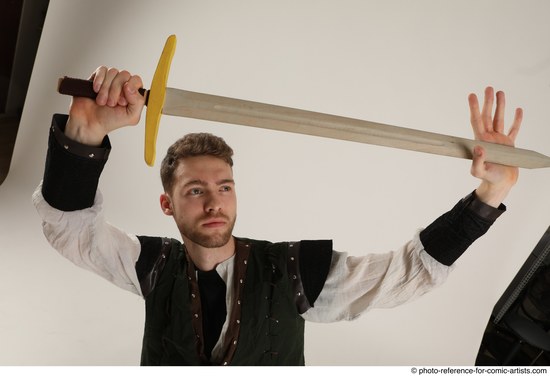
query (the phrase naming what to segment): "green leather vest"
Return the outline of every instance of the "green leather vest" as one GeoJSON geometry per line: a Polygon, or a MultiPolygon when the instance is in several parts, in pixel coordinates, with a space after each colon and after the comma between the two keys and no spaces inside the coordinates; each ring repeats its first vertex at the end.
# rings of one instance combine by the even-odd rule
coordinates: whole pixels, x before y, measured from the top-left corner
{"type": "MultiPolygon", "coordinates": [[[[230,322],[228,327],[221,365],[304,365],[304,321],[299,314],[297,306],[303,312],[307,303],[296,274],[298,269],[296,253],[300,243],[275,243],[246,239],[237,239],[234,281],[226,288],[234,288],[236,301],[229,317],[230,322]]],[[[160,261],[164,264],[154,288],[146,298],[146,316],[141,365],[189,365],[194,366],[210,364],[203,353],[200,299],[193,265],[189,261],[181,243],[175,240],[165,242],[171,248],[160,261]]]]}

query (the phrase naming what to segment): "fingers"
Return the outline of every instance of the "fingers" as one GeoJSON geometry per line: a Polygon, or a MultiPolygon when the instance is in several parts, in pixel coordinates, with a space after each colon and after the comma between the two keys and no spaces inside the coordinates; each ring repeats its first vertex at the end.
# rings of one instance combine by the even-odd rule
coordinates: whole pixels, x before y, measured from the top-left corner
{"type": "Polygon", "coordinates": [[[93,72],[89,79],[94,81],[93,82],[93,88],[96,93],[99,92],[100,89],[102,85],[106,74],[108,69],[104,66],[100,66],[93,72]]]}
{"type": "Polygon", "coordinates": [[[130,103],[136,104],[140,104],[139,94],[136,90],[142,87],[142,82],[140,77],[131,75],[129,72],[124,70],[120,71],[115,68],[109,68],[102,66],[97,68],[91,76],[93,83],[93,87],[97,94],[96,103],[101,106],[107,106],[111,107],[122,106],[126,106],[130,103]]]}
{"type": "Polygon", "coordinates": [[[138,90],[143,87],[143,84],[140,76],[131,76],[129,80],[124,83],[123,86],[124,95],[129,105],[133,105],[138,104],[144,102],[144,96],[139,93],[138,90]]]}
{"type": "MultiPolygon", "coordinates": [[[[504,91],[498,91],[495,95],[493,87],[486,87],[484,94],[484,98],[483,107],[480,112],[477,96],[473,93],[468,96],[468,101],[470,109],[470,119],[474,134],[476,139],[480,139],[494,137],[499,134],[504,136],[505,124],[505,112],[506,100],[504,91]],[[496,97],[496,107],[493,116],[493,106],[496,97]]],[[[513,142],[517,136],[523,119],[523,112],[521,108],[517,108],[515,114],[514,121],[507,135],[513,142]]]]}
{"type": "Polygon", "coordinates": [[[479,139],[481,135],[484,131],[483,121],[482,121],[480,112],[478,99],[476,95],[472,93],[468,96],[468,100],[470,111],[470,122],[476,139],[479,139]]]}
{"type": "Polygon", "coordinates": [[[145,101],[145,97],[141,95],[137,90],[142,87],[142,79],[138,76],[132,76],[128,81],[124,83],[123,87],[124,97],[127,102],[127,112],[137,117],[135,121],[136,123],[139,119],[139,115],[144,105],[145,101]]]}
{"type": "Polygon", "coordinates": [[[485,164],[485,152],[482,146],[475,146],[473,152],[471,171],[472,176],[482,179],[484,177],[486,169],[485,164]]]}
{"type": "Polygon", "coordinates": [[[128,72],[125,71],[121,72],[114,68],[110,68],[107,72],[105,76],[104,80],[98,94],[96,101],[99,105],[106,105],[110,107],[115,107],[119,103],[120,99],[120,94],[123,83],[128,80],[130,76],[128,72]]]}
{"type": "Polygon", "coordinates": [[[522,108],[517,108],[515,112],[515,115],[513,123],[509,131],[508,136],[515,142],[517,136],[519,132],[523,118],[523,112],[522,108]]]}
{"type": "Polygon", "coordinates": [[[493,131],[492,112],[493,105],[494,101],[494,91],[492,87],[486,87],[484,95],[484,102],[481,114],[482,122],[483,120],[484,129],[489,132],[493,131]]]}
{"type": "Polygon", "coordinates": [[[496,92],[496,97],[497,103],[495,113],[492,126],[493,130],[500,133],[504,133],[504,123],[505,101],[505,94],[501,91],[496,92]]]}

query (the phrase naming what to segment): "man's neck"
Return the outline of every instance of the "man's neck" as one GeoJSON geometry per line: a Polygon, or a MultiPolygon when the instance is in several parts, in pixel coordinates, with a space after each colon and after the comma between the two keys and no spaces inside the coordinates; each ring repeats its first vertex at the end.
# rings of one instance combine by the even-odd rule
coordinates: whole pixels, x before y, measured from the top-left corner
{"type": "Polygon", "coordinates": [[[224,246],[217,248],[207,248],[199,245],[185,238],[184,239],[184,243],[191,260],[197,269],[204,271],[209,271],[214,269],[219,264],[227,260],[235,254],[235,240],[233,235],[228,242],[224,246]]]}

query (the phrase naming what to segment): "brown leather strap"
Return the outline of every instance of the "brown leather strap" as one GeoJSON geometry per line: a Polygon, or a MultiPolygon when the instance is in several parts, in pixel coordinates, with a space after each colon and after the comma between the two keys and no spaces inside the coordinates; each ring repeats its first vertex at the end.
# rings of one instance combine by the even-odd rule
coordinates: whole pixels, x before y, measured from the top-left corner
{"type": "Polygon", "coordinates": [[[196,340],[197,352],[203,364],[207,364],[208,360],[205,354],[204,347],[204,336],[202,322],[203,319],[202,314],[202,307],[196,269],[184,245],[185,253],[187,260],[187,277],[189,282],[192,320],[192,326],[196,336],[196,340]]]}
{"type": "Polygon", "coordinates": [[[241,326],[240,324],[242,308],[242,304],[247,266],[251,245],[244,241],[237,239],[236,243],[235,270],[234,278],[232,287],[234,292],[234,300],[232,309],[230,315],[223,349],[224,357],[221,365],[230,365],[236,350],[241,326]]]}

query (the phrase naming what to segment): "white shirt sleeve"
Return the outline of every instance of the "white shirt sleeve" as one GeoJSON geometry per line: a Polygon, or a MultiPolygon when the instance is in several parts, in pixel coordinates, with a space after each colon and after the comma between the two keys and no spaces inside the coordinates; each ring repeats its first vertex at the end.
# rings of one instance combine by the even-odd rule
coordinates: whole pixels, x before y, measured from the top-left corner
{"type": "Polygon", "coordinates": [[[357,257],[334,251],[328,276],[324,286],[313,307],[301,315],[305,320],[316,322],[331,322],[355,319],[372,308],[390,308],[415,299],[444,282],[453,268],[440,263],[431,257],[424,249],[417,232],[412,240],[396,251],[382,254],[373,254],[357,257]]]}
{"type": "Polygon", "coordinates": [[[137,236],[128,234],[106,222],[102,209],[103,198],[99,190],[96,194],[94,205],[86,209],[68,212],[55,209],[46,202],[42,194],[42,182],[33,194],[33,203],[42,219],[43,232],[50,244],[63,256],[78,266],[97,274],[121,288],[142,296],[141,290],[135,267],[141,250],[140,243],[137,236]]]}

